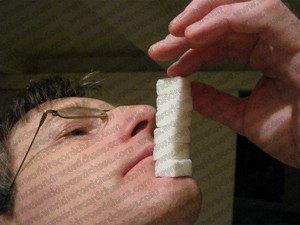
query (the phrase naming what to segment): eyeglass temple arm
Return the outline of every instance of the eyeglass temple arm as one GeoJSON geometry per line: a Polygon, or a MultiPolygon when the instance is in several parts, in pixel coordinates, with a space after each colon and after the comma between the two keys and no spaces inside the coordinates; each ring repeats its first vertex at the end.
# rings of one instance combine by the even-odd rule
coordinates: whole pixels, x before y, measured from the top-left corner
{"type": "Polygon", "coordinates": [[[34,141],[41,127],[45,121],[49,112],[50,111],[45,111],[42,116],[38,127],[33,138],[25,155],[19,167],[11,184],[7,193],[7,195],[4,202],[1,207],[1,208],[4,207],[10,195],[10,193],[13,187],[17,177],[20,172],[23,165],[31,148],[34,141]]]}

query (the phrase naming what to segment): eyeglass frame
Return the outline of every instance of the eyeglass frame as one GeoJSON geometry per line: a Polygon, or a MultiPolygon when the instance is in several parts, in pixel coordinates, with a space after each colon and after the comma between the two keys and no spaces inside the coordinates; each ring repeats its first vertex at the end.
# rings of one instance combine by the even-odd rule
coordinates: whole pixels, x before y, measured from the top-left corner
{"type": "Polygon", "coordinates": [[[17,171],[11,184],[9,188],[6,196],[1,208],[4,208],[13,189],[16,179],[20,172],[25,161],[32,146],[39,131],[41,127],[44,123],[46,119],[48,114],[52,113],[52,116],[57,116],[64,119],[75,119],[94,118],[99,118],[103,120],[107,119],[108,117],[107,112],[111,110],[104,110],[96,108],[80,107],[66,107],[68,108],[64,108],[57,110],[51,110],[53,109],[48,110],[44,110],[40,120],[39,125],[28,148],[22,161],[17,171]],[[85,109],[97,111],[101,114],[98,115],[88,116],[64,116],[59,113],[61,111],[66,109],[85,109]]]}

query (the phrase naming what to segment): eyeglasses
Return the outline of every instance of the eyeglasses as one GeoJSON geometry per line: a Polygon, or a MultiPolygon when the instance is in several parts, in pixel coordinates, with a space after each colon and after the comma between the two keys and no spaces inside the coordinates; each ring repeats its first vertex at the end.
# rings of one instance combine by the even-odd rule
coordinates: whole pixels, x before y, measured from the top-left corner
{"type": "Polygon", "coordinates": [[[106,112],[110,110],[101,110],[96,108],[76,107],[68,107],[70,108],[65,108],[58,110],[45,110],[40,120],[39,125],[37,129],[26,153],[17,171],[11,184],[7,194],[4,202],[1,207],[1,208],[5,207],[7,201],[10,196],[17,177],[20,172],[23,165],[31,148],[38,133],[41,127],[44,123],[46,119],[48,114],[52,114],[52,116],[57,116],[64,119],[74,119],[95,118],[99,118],[103,120],[107,119],[108,117],[107,113],[106,112]]]}

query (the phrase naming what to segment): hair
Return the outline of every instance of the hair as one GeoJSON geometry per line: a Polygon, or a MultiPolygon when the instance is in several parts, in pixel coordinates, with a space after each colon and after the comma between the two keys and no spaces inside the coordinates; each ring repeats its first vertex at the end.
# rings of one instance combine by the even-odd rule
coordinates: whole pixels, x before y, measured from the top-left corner
{"type": "Polygon", "coordinates": [[[9,134],[14,126],[27,112],[43,103],[56,99],[70,97],[88,97],[101,89],[100,82],[93,82],[85,81],[94,73],[92,73],[85,76],[83,79],[75,81],[65,77],[59,76],[54,76],[30,83],[28,87],[17,94],[4,117],[0,123],[0,214],[7,214],[12,213],[14,198],[13,191],[9,190],[11,184],[14,177],[11,169],[10,150],[7,144],[9,134]]]}

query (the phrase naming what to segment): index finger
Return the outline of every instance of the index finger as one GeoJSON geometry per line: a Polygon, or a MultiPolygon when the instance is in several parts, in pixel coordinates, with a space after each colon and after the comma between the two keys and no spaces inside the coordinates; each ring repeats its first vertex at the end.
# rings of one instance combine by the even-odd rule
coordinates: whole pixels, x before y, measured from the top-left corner
{"type": "Polygon", "coordinates": [[[221,123],[230,128],[238,133],[242,134],[244,133],[243,128],[243,113],[247,104],[247,99],[242,99],[228,94],[224,92],[218,90],[206,84],[199,82],[193,81],[191,84],[191,92],[193,99],[193,108],[204,116],[217,122],[221,123]]]}
{"type": "Polygon", "coordinates": [[[186,38],[182,37],[176,37],[170,34],[165,38],[165,39],[158,42],[151,46],[148,51],[149,56],[153,59],[159,61],[165,61],[170,60],[175,57],[182,54],[187,51],[190,47],[190,45],[186,38]]]}
{"type": "Polygon", "coordinates": [[[248,1],[250,0],[213,0],[215,1],[209,0],[194,0],[186,7],[182,13],[181,13],[170,22],[169,26],[169,30],[171,34],[175,36],[182,37],[184,36],[185,28],[190,25],[197,21],[201,20],[204,17],[214,9],[222,5],[248,1]]]}
{"type": "Polygon", "coordinates": [[[265,42],[279,50],[289,52],[298,51],[300,48],[300,42],[299,38],[300,32],[300,20],[286,7],[284,3],[279,0],[255,0],[247,3],[238,3],[223,5],[216,8],[209,14],[204,17],[201,21],[194,23],[185,29],[185,36],[192,46],[202,47],[208,45],[210,45],[226,36],[227,33],[231,31],[238,33],[251,34],[258,34],[265,42]],[[218,12],[219,12],[218,16],[213,16],[218,12]]]}

